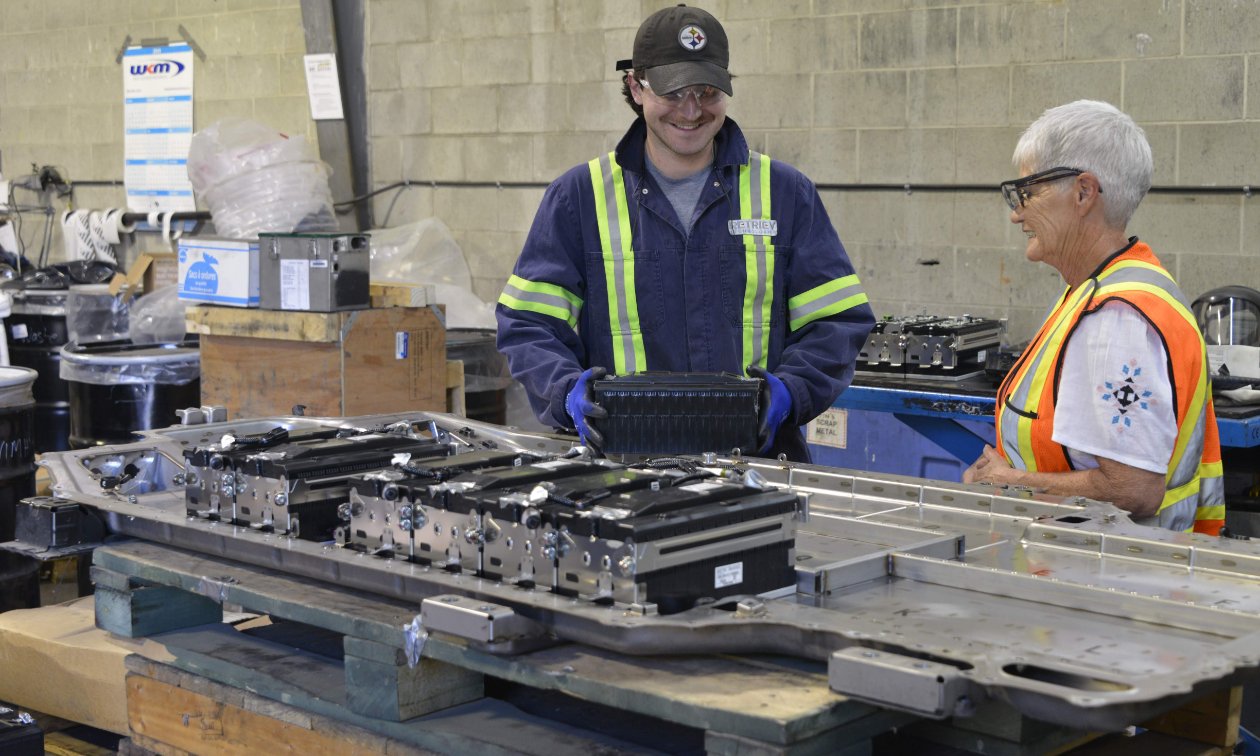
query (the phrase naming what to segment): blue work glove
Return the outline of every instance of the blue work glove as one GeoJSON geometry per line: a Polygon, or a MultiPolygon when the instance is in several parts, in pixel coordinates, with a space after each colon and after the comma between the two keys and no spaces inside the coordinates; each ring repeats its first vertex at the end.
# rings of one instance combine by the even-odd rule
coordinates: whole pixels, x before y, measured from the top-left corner
{"type": "Polygon", "coordinates": [[[758,366],[749,366],[746,371],[749,376],[763,379],[759,424],[759,453],[764,454],[770,449],[778,429],[790,412],[792,404],[791,396],[783,382],[771,373],[758,366]]]}
{"type": "Polygon", "coordinates": [[[598,452],[603,444],[602,434],[590,424],[591,419],[599,420],[608,418],[608,412],[595,401],[593,382],[602,379],[606,376],[606,370],[601,367],[594,367],[583,372],[567,396],[565,406],[581,438],[583,444],[598,452]]]}

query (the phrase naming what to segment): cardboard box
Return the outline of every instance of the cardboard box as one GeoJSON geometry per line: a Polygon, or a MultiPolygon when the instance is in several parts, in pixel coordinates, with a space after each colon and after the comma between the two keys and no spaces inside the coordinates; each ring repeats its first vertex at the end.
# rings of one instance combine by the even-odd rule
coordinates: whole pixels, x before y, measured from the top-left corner
{"type": "Polygon", "coordinates": [[[259,249],[258,242],[204,238],[179,240],[178,265],[179,298],[190,303],[204,303],[244,307],[259,307],[259,249]]]}
{"type": "Polygon", "coordinates": [[[152,292],[179,283],[178,257],[177,253],[146,253],[140,255],[127,274],[117,273],[110,283],[110,293],[116,296],[122,293],[124,303],[135,296],[152,292]]]}

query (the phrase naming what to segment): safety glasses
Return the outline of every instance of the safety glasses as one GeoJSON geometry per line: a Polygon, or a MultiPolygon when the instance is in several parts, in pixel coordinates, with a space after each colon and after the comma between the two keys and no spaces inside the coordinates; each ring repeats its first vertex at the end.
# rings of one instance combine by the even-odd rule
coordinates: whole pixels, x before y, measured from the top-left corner
{"type": "MultiPolygon", "coordinates": [[[[1034,185],[1080,175],[1087,171],[1065,167],[1057,167],[1018,179],[1007,181],[1000,184],[1000,189],[1006,202],[1011,210],[1016,210],[1025,206],[1026,202],[1032,195],[1026,191],[1027,187],[1034,185]]],[[[1097,190],[1102,193],[1101,187],[1097,190]]]]}
{"type": "Polygon", "coordinates": [[[723,101],[726,95],[722,90],[712,86],[704,85],[698,85],[684,88],[662,95],[651,91],[649,82],[641,78],[640,83],[644,90],[648,92],[658,101],[672,108],[680,107],[688,97],[694,97],[699,107],[710,107],[723,101]]]}

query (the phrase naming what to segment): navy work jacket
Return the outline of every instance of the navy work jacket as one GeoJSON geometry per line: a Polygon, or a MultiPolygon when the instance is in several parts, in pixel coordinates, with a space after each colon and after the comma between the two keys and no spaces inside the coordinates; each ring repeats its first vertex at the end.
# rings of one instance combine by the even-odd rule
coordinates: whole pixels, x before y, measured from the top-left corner
{"type": "MultiPolygon", "coordinates": [[[[714,168],[696,206],[692,231],[688,237],[670,202],[646,169],[646,123],[640,118],[632,125],[615,150],[615,159],[623,170],[633,237],[635,288],[648,371],[745,373],[742,357],[743,305],[747,270],[743,238],[731,234],[727,220],[740,218],[739,168],[749,163],[749,147],[737,124],[728,118],[716,136],[714,168]]],[[[613,373],[614,358],[603,257],[590,169],[585,163],[566,172],[547,188],[514,271],[514,276],[563,288],[580,308],[575,325],[560,317],[497,305],[498,347],[507,357],[512,375],[524,385],[539,421],[557,427],[574,428],[565,408],[565,398],[584,369],[598,365],[613,373]]],[[[772,217],[777,221],[771,325],[766,369],[781,379],[792,396],[792,409],[778,433],[768,456],[785,453],[792,462],[810,460],[800,427],[828,408],[852,380],[857,355],[874,323],[872,309],[865,302],[790,330],[787,307],[792,297],[855,272],[812,181],[789,165],[773,160],[770,179],[772,217]]]]}

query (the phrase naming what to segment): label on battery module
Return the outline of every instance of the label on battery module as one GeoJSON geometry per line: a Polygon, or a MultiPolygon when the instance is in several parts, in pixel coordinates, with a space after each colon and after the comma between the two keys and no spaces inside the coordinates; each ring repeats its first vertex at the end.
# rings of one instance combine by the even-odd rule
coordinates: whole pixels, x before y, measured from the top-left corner
{"type": "Polygon", "coordinates": [[[285,260],[280,261],[281,310],[310,310],[310,303],[309,268],[305,259],[297,260],[285,260]]]}
{"type": "Polygon", "coordinates": [[[722,488],[722,484],[710,483],[696,483],[688,485],[680,486],[681,490],[685,490],[697,493],[703,493],[722,488]]]}
{"type": "Polygon", "coordinates": [[[17,324],[12,326],[12,335],[14,339],[25,339],[28,335],[28,327],[24,324],[17,324]]]}
{"type": "Polygon", "coordinates": [[[715,568],[715,588],[722,588],[727,586],[739,584],[743,581],[743,562],[738,562],[732,564],[721,566],[715,568]]]}

